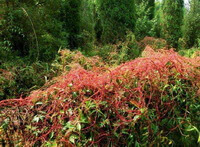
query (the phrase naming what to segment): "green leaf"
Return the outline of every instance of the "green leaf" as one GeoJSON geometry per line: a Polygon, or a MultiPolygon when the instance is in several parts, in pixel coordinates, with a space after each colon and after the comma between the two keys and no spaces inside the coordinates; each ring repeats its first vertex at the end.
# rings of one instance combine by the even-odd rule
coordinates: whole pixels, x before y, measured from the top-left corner
{"type": "Polygon", "coordinates": [[[51,147],[57,147],[58,146],[56,142],[57,141],[54,141],[51,147]]]}
{"type": "Polygon", "coordinates": [[[40,118],[37,116],[35,116],[32,121],[35,122],[37,122],[38,123],[40,118]]]}
{"type": "Polygon", "coordinates": [[[42,105],[44,103],[42,102],[38,102],[34,105],[42,105]]]}
{"type": "Polygon", "coordinates": [[[31,129],[32,128],[31,125],[26,125],[27,130],[28,129],[31,129]]]}
{"type": "Polygon", "coordinates": [[[140,110],[142,114],[146,112],[147,110],[147,108],[141,108],[140,110]]]}
{"type": "Polygon", "coordinates": [[[77,92],[73,92],[72,95],[75,99],[78,95],[78,93],[77,92]]]}
{"type": "Polygon", "coordinates": [[[72,134],[69,139],[70,142],[75,143],[75,140],[78,139],[78,136],[74,134],[72,134]]]}
{"type": "Polygon", "coordinates": [[[134,118],[134,121],[137,121],[140,117],[140,115],[136,115],[134,118]]]}
{"type": "Polygon", "coordinates": [[[1,126],[5,131],[8,127],[10,120],[8,118],[4,120],[2,125],[1,126]]]}
{"type": "Polygon", "coordinates": [[[60,110],[60,113],[63,114],[64,114],[64,110],[60,110]]]}
{"type": "Polygon", "coordinates": [[[78,122],[77,127],[78,131],[81,131],[81,124],[79,123],[78,122]]]}
{"type": "Polygon", "coordinates": [[[66,123],[65,127],[69,129],[72,128],[72,129],[76,127],[70,123],[72,122],[70,121],[66,123]]]}
{"type": "Polygon", "coordinates": [[[46,145],[48,147],[57,147],[58,146],[56,141],[50,142],[52,141],[46,143],[46,145]]]}
{"type": "Polygon", "coordinates": [[[86,115],[84,115],[81,111],[80,118],[80,122],[83,123],[88,123],[88,119],[87,119],[86,115]]]}
{"type": "Polygon", "coordinates": [[[155,135],[158,131],[158,126],[154,124],[151,124],[151,127],[154,132],[155,135]]]}
{"type": "Polygon", "coordinates": [[[39,120],[43,120],[44,116],[42,115],[38,115],[34,116],[34,117],[32,121],[33,122],[37,122],[38,124],[39,120]]]}
{"type": "Polygon", "coordinates": [[[51,132],[50,135],[50,139],[52,139],[54,135],[54,132],[51,132]]]}
{"type": "Polygon", "coordinates": [[[135,147],[140,147],[140,145],[136,140],[135,145],[135,147]]]}

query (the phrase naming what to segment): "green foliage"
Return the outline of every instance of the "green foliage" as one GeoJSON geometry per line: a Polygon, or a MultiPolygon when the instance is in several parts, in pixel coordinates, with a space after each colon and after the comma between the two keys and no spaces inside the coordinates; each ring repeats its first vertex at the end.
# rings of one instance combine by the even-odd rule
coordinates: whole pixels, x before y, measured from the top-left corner
{"type": "Polygon", "coordinates": [[[167,40],[168,44],[174,47],[177,47],[179,38],[181,38],[182,35],[181,28],[183,21],[183,11],[184,1],[182,0],[175,0],[177,1],[171,0],[164,0],[163,3],[162,12],[163,10],[162,27],[162,36],[167,40]]]}
{"type": "Polygon", "coordinates": [[[126,40],[123,42],[118,42],[118,43],[113,45],[111,44],[105,45],[101,47],[97,47],[97,53],[95,53],[103,59],[103,61],[104,61],[110,65],[117,65],[136,58],[140,56],[141,52],[141,48],[139,47],[137,42],[135,38],[135,36],[132,32],[128,32],[126,36],[126,40]]]}
{"type": "Polygon", "coordinates": [[[102,30],[103,30],[101,38],[103,43],[115,43],[121,40],[124,40],[127,31],[132,31],[134,30],[135,22],[135,5],[134,0],[98,0],[98,10],[99,12],[102,25],[102,30]]]}
{"type": "Polygon", "coordinates": [[[11,80],[12,77],[9,77],[12,75],[8,76],[9,75],[5,76],[4,74],[8,74],[9,73],[5,73],[3,74],[1,70],[0,77],[0,101],[6,99],[10,98],[14,98],[16,95],[15,90],[16,92],[16,86],[15,88],[16,84],[16,80],[15,82],[12,78],[11,80]]]}
{"type": "Polygon", "coordinates": [[[162,11],[161,7],[162,3],[160,1],[156,1],[158,2],[155,2],[155,12],[153,29],[155,33],[155,37],[156,37],[160,38],[161,36],[161,27],[162,15],[162,11]]]}
{"type": "Polygon", "coordinates": [[[200,142],[200,129],[199,125],[200,105],[199,59],[200,53],[200,4],[199,0],[192,0],[190,9],[186,13],[184,26],[182,31],[183,9],[183,0],[163,0],[162,2],[153,0],[34,0],[6,0],[0,2],[0,145],[8,144],[10,146],[46,146],[50,147],[61,146],[198,146],[200,142]],[[168,44],[179,49],[196,47],[189,50],[180,50],[178,53],[186,57],[182,57],[172,50],[157,50],[166,47],[168,44]],[[142,58],[138,58],[145,47],[142,58]],[[56,55],[59,48],[60,56],[56,55]]]}
{"type": "Polygon", "coordinates": [[[53,68],[47,63],[37,62],[28,65],[27,63],[19,59],[14,62],[9,62],[3,63],[0,67],[0,100],[14,98],[22,96],[27,96],[32,91],[37,89],[41,87],[47,82],[55,76],[57,75],[57,72],[53,70],[53,68]]]}
{"type": "Polygon", "coordinates": [[[194,46],[198,46],[198,40],[200,37],[200,1],[198,0],[192,0],[191,2],[190,9],[187,11],[190,11],[186,14],[184,28],[184,39],[186,42],[187,48],[190,48],[194,46]]]}
{"type": "MultiPolygon", "coordinates": [[[[140,5],[142,4],[140,3],[145,3],[146,5],[146,7],[145,12],[147,10],[148,12],[149,10],[148,17],[150,20],[154,18],[155,8],[155,0],[135,0],[136,8],[140,5]]],[[[137,10],[136,11],[137,13],[137,10]]]]}
{"type": "Polygon", "coordinates": [[[154,27],[152,26],[155,26],[156,20],[157,19],[150,18],[150,16],[152,12],[150,12],[151,10],[149,7],[147,2],[140,2],[136,7],[136,21],[135,28],[134,32],[137,40],[141,40],[142,39],[146,36],[155,36],[154,27]]]}
{"type": "Polygon", "coordinates": [[[179,51],[179,54],[183,56],[189,57],[193,57],[200,56],[200,48],[192,48],[190,49],[184,49],[179,51]]]}
{"type": "Polygon", "coordinates": [[[80,51],[72,51],[65,49],[60,51],[59,50],[60,55],[56,57],[56,59],[52,62],[52,66],[54,70],[55,70],[58,75],[62,74],[62,72],[68,72],[72,69],[70,68],[76,68],[81,67],[87,70],[92,70],[94,66],[100,67],[106,66],[104,65],[106,64],[102,63],[101,58],[97,57],[98,56],[88,57],[84,56],[80,51]]]}
{"type": "Polygon", "coordinates": [[[68,42],[70,48],[74,49],[78,48],[80,39],[79,34],[80,36],[80,29],[81,17],[80,13],[81,7],[81,0],[64,0],[61,6],[61,13],[60,18],[63,23],[63,29],[68,35],[66,39],[68,42]]]}
{"type": "Polygon", "coordinates": [[[55,1],[51,0],[47,2],[38,2],[32,1],[20,2],[16,0],[11,3],[9,3],[2,8],[4,11],[2,15],[2,19],[0,24],[1,32],[0,43],[1,41],[1,51],[6,51],[16,52],[20,56],[24,57],[25,56],[29,56],[33,61],[38,59],[43,60],[48,60],[53,59],[57,51],[60,46],[66,46],[67,41],[63,41],[66,34],[62,32],[62,23],[59,19],[60,15],[60,11],[59,9],[61,4],[59,0],[55,1]]]}
{"type": "Polygon", "coordinates": [[[92,54],[92,50],[94,46],[96,38],[95,31],[95,16],[94,18],[95,5],[94,0],[82,0],[81,4],[80,17],[81,17],[80,28],[81,31],[79,37],[80,37],[79,48],[80,46],[82,53],[83,51],[86,55],[90,55],[92,54]]]}
{"type": "Polygon", "coordinates": [[[150,10],[149,19],[153,19],[154,17],[154,15],[155,11],[154,13],[155,9],[155,0],[148,0],[148,7],[150,10]]]}

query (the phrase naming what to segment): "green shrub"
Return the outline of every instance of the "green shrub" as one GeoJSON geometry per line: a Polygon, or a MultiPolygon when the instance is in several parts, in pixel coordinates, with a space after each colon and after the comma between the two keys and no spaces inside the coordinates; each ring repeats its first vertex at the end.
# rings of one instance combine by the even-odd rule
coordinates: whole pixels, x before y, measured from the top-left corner
{"type": "Polygon", "coordinates": [[[155,50],[166,48],[168,48],[168,46],[166,40],[158,38],[150,37],[145,37],[144,39],[139,42],[139,46],[143,49],[145,49],[146,46],[149,46],[155,50]]]}
{"type": "Polygon", "coordinates": [[[200,53],[200,49],[198,48],[193,48],[189,49],[184,49],[179,51],[178,53],[183,56],[187,57],[191,57],[200,56],[199,51],[200,53]]]}
{"type": "Polygon", "coordinates": [[[22,96],[23,97],[27,96],[32,91],[37,89],[41,87],[47,82],[55,76],[57,75],[57,72],[53,70],[53,68],[47,63],[36,62],[29,65],[27,63],[26,65],[24,61],[17,60],[15,64],[15,62],[11,62],[3,63],[0,67],[0,99],[9,99],[18,97],[22,96]]]}
{"type": "Polygon", "coordinates": [[[16,95],[16,81],[11,78],[13,78],[11,73],[7,71],[3,70],[0,73],[0,101],[6,99],[10,98],[14,98],[16,95]]]}
{"type": "Polygon", "coordinates": [[[87,70],[91,70],[95,67],[103,67],[107,65],[103,63],[100,57],[97,56],[89,57],[84,56],[80,51],[72,51],[65,49],[59,51],[59,56],[57,56],[55,60],[52,63],[52,68],[56,71],[58,75],[63,73],[64,72],[69,72],[72,68],[76,68],[81,67],[87,70]]]}
{"type": "Polygon", "coordinates": [[[138,44],[135,38],[135,36],[132,32],[128,32],[126,36],[126,40],[123,42],[119,42],[113,45],[114,44],[108,44],[101,47],[97,47],[96,52],[98,53],[95,53],[99,56],[107,63],[111,66],[113,65],[111,64],[117,64],[117,65],[121,63],[126,62],[126,61],[134,59],[140,56],[141,52],[141,49],[138,44]]]}

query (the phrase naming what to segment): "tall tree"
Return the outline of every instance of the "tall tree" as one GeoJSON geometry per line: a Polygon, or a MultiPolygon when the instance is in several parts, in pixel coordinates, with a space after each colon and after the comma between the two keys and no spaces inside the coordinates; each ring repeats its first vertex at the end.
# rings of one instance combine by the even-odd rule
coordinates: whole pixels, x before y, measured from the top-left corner
{"type": "Polygon", "coordinates": [[[181,28],[183,21],[183,13],[184,1],[182,0],[164,0],[163,3],[163,19],[162,26],[163,31],[162,29],[163,36],[171,46],[176,47],[177,47],[179,38],[182,36],[181,28]]]}
{"type": "Polygon", "coordinates": [[[123,40],[125,36],[127,31],[132,31],[134,30],[135,20],[135,5],[134,0],[98,0],[98,5],[100,16],[101,21],[103,30],[101,38],[104,43],[114,43],[119,40],[123,40]]]}
{"type": "Polygon", "coordinates": [[[191,2],[190,9],[186,16],[185,20],[184,31],[184,38],[186,42],[188,48],[192,47],[193,46],[198,43],[198,38],[200,43],[200,0],[192,0],[191,2]]]}
{"type": "Polygon", "coordinates": [[[155,4],[155,0],[135,0],[136,7],[138,7],[138,6],[142,4],[140,3],[146,3],[146,10],[149,11],[148,16],[150,20],[154,18],[155,4]]]}
{"type": "Polygon", "coordinates": [[[62,15],[61,13],[62,20],[60,20],[64,22],[64,24],[63,28],[65,32],[68,32],[68,41],[69,47],[73,49],[78,48],[79,40],[80,31],[81,15],[80,16],[81,4],[82,0],[64,0],[64,2],[62,6],[62,15]]]}
{"type": "Polygon", "coordinates": [[[154,21],[149,17],[151,12],[150,13],[151,9],[149,7],[147,2],[143,1],[141,2],[140,3],[136,5],[136,21],[135,28],[134,32],[137,40],[141,40],[142,39],[146,36],[154,36],[153,29],[154,21]]]}
{"type": "Polygon", "coordinates": [[[155,2],[155,6],[154,19],[155,19],[154,22],[155,22],[154,26],[155,36],[159,38],[161,37],[161,25],[162,11],[161,7],[162,3],[160,1],[156,1],[158,2],[155,2]]]}
{"type": "Polygon", "coordinates": [[[155,0],[148,0],[148,7],[150,10],[149,18],[152,19],[154,18],[155,4],[155,0]]]}
{"type": "Polygon", "coordinates": [[[80,41],[79,46],[81,47],[82,51],[86,52],[87,54],[91,53],[91,50],[93,47],[95,40],[95,22],[94,18],[95,4],[94,0],[82,0],[80,14],[81,18],[80,25],[80,41]]]}

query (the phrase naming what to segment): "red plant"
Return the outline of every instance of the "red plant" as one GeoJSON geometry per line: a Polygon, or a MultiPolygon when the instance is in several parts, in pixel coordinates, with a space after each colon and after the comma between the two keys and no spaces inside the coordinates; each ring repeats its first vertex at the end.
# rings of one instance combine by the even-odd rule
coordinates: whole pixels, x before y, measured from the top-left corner
{"type": "MultiPolygon", "coordinates": [[[[104,145],[103,139],[107,139],[107,143],[110,142],[122,144],[126,144],[126,142],[117,140],[113,136],[115,131],[137,123],[143,115],[147,119],[146,123],[150,134],[152,133],[151,122],[159,121],[168,116],[171,111],[180,104],[172,98],[165,100],[161,99],[165,96],[169,96],[170,90],[170,85],[176,85],[176,80],[185,81],[193,89],[197,88],[200,80],[200,58],[191,58],[182,57],[172,50],[161,50],[157,52],[153,51],[150,47],[146,47],[142,57],[121,65],[112,70],[107,69],[92,71],[88,71],[80,67],[70,71],[70,72],[57,78],[54,84],[45,89],[40,89],[31,93],[31,95],[24,99],[12,99],[0,101],[0,112],[10,111],[8,115],[12,121],[18,122],[10,126],[10,132],[17,130],[21,137],[24,144],[30,143],[32,145],[38,142],[42,143],[50,139],[51,134],[54,133],[55,139],[60,143],[68,145],[73,145],[74,141],[69,139],[74,134],[79,137],[74,139],[81,141],[81,136],[80,132],[84,134],[90,132],[94,135],[92,140],[88,140],[87,145],[98,144],[104,145]],[[78,126],[76,130],[67,129],[62,132],[65,123],[72,123],[69,125],[78,126]],[[148,115],[149,110],[155,110],[156,118],[150,119],[148,115]],[[34,134],[34,127],[38,134],[34,134]],[[102,126],[98,124],[101,122],[102,126]],[[99,111],[103,113],[102,115],[99,111]]],[[[5,120],[6,116],[0,118],[0,122],[5,120]]],[[[123,136],[123,133],[119,133],[118,139],[123,136]]],[[[130,134],[133,130],[128,129],[130,134]]],[[[173,130],[166,130],[169,132],[173,130]]]]}

